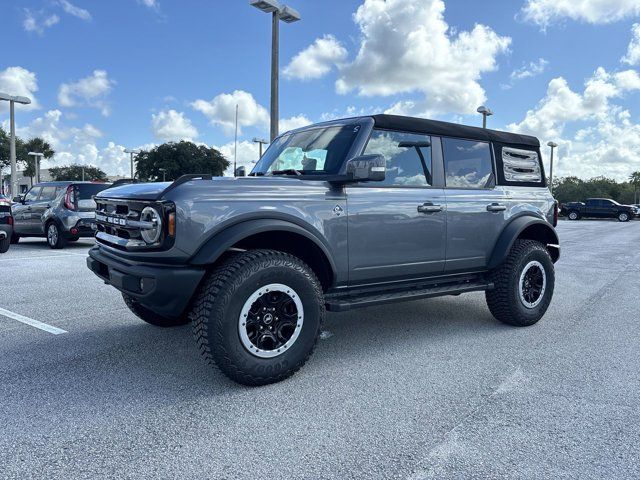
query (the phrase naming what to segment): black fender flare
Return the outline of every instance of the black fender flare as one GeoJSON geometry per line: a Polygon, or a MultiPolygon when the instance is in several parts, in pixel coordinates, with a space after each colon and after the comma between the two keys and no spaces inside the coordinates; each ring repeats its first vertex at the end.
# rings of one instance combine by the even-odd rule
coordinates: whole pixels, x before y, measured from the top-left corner
{"type": "Polygon", "coordinates": [[[545,244],[546,247],[555,249],[554,262],[559,258],[559,238],[554,228],[547,222],[537,217],[527,215],[517,217],[507,224],[499,236],[488,263],[488,268],[492,269],[503,263],[516,240],[526,229],[537,224],[543,229],[548,238],[545,244]]]}
{"type": "Polygon", "coordinates": [[[190,261],[191,265],[205,265],[213,263],[226,251],[236,243],[255,234],[272,231],[284,231],[298,234],[310,240],[322,251],[329,263],[334,276],[337,270],[333,257],[328,247],[319,235],[300,225],[289,220],[273,218],[263,218],[242,221],[238,223],[231,225],[218,232],[209,238],[200,247],[190,261]]]}

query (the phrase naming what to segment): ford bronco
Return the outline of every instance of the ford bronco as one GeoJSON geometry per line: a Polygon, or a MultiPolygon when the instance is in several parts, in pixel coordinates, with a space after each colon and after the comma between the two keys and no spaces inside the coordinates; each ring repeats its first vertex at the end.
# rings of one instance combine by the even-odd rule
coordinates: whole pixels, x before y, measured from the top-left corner
{"type": "Polygon", "coordinates": [[[376,115],[332,121],[302,128],[278,136],[247,177],[213,178],[209,175],[186,175],[171,183],[140,183],[111,188],[96,195],[96,245],[89,251],[88,266],[100,279],[121,291],[126,304],[140,319],[162,328],[191,322],[201,354],[234,381],[257,386],[285,379],[301,368],[314,350],[326,312],[484,290],[488,307],[497,320],[516,326],[534,325],[547,311],[554,289],[554,265],[561,253],[555,228],[558,208],[547,187],[538,140],[533,137],[429,120],[387,115],[376,115]]]}

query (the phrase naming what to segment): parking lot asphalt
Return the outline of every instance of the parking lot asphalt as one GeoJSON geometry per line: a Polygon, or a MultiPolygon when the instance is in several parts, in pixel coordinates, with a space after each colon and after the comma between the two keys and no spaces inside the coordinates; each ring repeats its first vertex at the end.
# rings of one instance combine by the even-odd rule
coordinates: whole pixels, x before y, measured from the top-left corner
{"type": "Polygon", "coordinates": [[[558,228],[562,245],[553,302],[544,319],[535,326],[522,329],[502,325],[491,317],[481,292],[328,315],[321,341],[307,365],[288,381],[260,388],[238,386],[200,360],[189,326],[163,330],[145,324],[128,311],[116,290],[101,283],[84,265],[90,241],[81,241],[62,251],[51,251],[42,240],[25,240],[0,256],[0,425],[0,478],[41,478],[338,478],[638,478],[640,470],[640,222],[563,221],[558,228]],[[33,319],[64,331],[57,334],[23,323],[1,312],[33,319]]]}

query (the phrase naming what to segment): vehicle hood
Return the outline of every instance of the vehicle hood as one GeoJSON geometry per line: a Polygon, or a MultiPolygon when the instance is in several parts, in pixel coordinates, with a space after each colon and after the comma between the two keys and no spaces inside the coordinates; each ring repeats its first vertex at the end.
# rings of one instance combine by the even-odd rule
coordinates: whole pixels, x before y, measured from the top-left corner
{"type": "Polygon", "coordinates": [[[208,192],[223,196],[235,195],[240,192],[244,194],[254,193],[256,194],[268,192],[272,195],[291,193],[291,187],[295,185],[300,193],[304,192],[306,187],[314,190],[318,188],[327,189],[327,183],[320,180],[315,180],[310,177],[301,178],[291,177],[214,177],[210,179],[191,179],[183,183],[175,182],[163,182],[128,184],[105,190],[96,195],[96,199],[104,198],[140,200],[159,200],[163,198],[169,199],[177,194],[181,196],[190,196],[188,192],[198,195],[208,192]]]}

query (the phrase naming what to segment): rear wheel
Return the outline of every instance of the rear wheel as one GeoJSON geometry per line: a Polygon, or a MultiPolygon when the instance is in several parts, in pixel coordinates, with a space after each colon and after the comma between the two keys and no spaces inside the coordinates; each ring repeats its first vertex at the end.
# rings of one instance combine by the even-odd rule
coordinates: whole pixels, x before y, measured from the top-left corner
{"type": "Polygon", "coordinates": [[[47,240],[48,245],[53,249],[63,249],[66,245],[66,241],[56,223],[52,221],[53,222],[48,223],[46,228],[47,240]]]}
{"type": "Polygon", "coordinates": [[[178,326],[187,324],[189,321],[188,317],[166,317],[158,314],[141,305],[133,298],[123,293],[122,295],[125,303],[131,312],[147,323],[156,326],[165,328],[168,327],[178,326]]]}
{"type": "Polygon", "coordinates": [[[532,325],[539,321],[545,313],[552,299],[554,288],[555,278],[553,261],[544,245],[539,242],[530,240],[516,240],[505,262],[491,273],[495,289],[486,291],[486,301],[493,316],[501,322],[516,326],[527,326],[532,325]]]}
{"type": "Polygon", "coordinates": [[[570,213],[569,211],[568,218],[570,220],[578,220],[580,217],[579,213],[575,211],[571,211],[570,213]]]}
{"type": "Polygon", "coordinates": [[[621,222],[626,222],[630,220],[630,217],[629,213],[625,212],[620,212],[617,217],[620,223],[621,222]]]}
{"type": "Polygon", "coordinates": [[[228,259],[215,269],[204,281],[191,313],[196,341],[203,356],[208,363],[215,363],[226,376],[239,383],[255,386],[277,382],[290,376],[302,367],[314,350],[325,313],[322,289],[314,273],[304,262],[286,253],[269,250],[256,250],[239,253],[228,259]]]}

